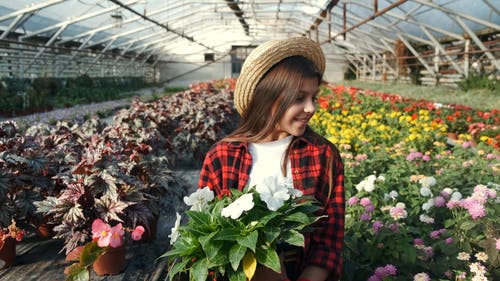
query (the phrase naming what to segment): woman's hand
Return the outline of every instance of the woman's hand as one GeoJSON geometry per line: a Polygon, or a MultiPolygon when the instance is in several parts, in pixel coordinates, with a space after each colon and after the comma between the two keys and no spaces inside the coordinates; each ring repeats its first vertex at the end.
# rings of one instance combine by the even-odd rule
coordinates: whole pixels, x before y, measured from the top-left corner
{"type": "Polygon", "coordinates": [[[313,281],[324,281],[328,277],[329,273],[326,269],[320,267],[314,266],[307,266],[303,271],[298,280],[301,280],[301,278],[304,278],[304,280],[313,281]]]}

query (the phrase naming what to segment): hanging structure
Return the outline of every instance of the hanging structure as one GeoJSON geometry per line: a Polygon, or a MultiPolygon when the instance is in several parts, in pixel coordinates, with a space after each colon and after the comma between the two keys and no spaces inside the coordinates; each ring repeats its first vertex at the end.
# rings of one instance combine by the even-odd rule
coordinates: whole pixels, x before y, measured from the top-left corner
{"type": "Polygon", "coordinates": [[[417,81],[424,84],[452,83],[469,76],[471,71],[484,72],[497,77],[500,72],[500,7],[497,0],[433,0],[336,0],[280,1],[258,0],[175,0],[17,0],[0,3],[0,78],[73,77],[80,75],[103,77],[136,76],[158,81],[171,81],[175,78],[197,72],[199,77],[203,67],[210,65],[212,75],[237,76],[242,61],[251,49],[262,42],[272,39],[296,36],[307,36],[321,43],[327,57],[327,79],[334,80],[348,71],[360,80],[380,80],[417,81]]]}

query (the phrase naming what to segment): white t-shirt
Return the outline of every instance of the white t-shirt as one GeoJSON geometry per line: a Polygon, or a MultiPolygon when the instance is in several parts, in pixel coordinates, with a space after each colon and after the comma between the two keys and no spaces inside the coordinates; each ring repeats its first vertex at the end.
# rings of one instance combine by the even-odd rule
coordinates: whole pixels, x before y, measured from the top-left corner
{"type": "Polygon", "coordinates": [[[291,135],[280,140],[263,143],[249,143],[249,150],[252,157],[252,165],[249,177],[249,186],[253,186],[261,183],[266,178],[272,176],[278,178],[278,182],[286,183],[285,182],[291,183],[291,167],[290,158],[288,161],[286,171],[286,177],[283,177],[281,169],[285,153],[294,135],[291,135]]]}

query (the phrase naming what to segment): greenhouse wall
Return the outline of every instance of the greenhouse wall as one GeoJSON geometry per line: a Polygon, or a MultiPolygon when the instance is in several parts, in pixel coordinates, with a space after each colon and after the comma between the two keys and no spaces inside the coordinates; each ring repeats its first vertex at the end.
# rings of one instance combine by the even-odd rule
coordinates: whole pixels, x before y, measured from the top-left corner
{"type": "Polygon", "coordinates": [[[205,62],[196,62],[198,63],[183,61],[178,61],[164,62],[159,64],[160,82],[165,82],[170,87],[188,87],[191,83],[231,77],[231,62],[229,58],[227,58],[208,64],[205,62]]]}

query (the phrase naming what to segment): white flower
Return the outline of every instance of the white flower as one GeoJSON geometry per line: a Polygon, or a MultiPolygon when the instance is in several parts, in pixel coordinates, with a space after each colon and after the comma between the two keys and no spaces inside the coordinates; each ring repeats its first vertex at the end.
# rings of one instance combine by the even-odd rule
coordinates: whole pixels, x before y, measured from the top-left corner
{"type": "Polygon", "coordinates": [[[419,273],[415,275],[414,274],[414,279],[412,280],[417,281],[429,281],[430,279],[429,275],[426,273],[422,272],[420,273],[419,273]]]}
{"type": "Polygon", "coordinates": [[[425,203],[422,205],[422,209],[426,211],[429,211],[434,205],[434,201],[432,197],[431,199],[430,199],[425,203]]]}
{"type": "Polygon", "coordinates": [[[433,195],[431,190],[426,186],[424,186],[420,188],[420,194],[425,197],[431,197],[433,195]]]}
{"type": "Polygon", "coordinates": [[[420,184],[425,187],[430,187],[436,184],[436,182],[437,182],[435,178],[431,176],[432,177],[424,177],[421,179],[419,181],[420,184]]]}
{"type": "Polygon", "coordinates": [[[402,202],[398,202],[396,205],[397,208],[405,209],[406,207],[406,205],[402,202]]]}
{"type": "Polygon", "coordinates": [[[253,196],[251,193],[247,193],[249,194],[244,194],[238,198],[236,200],[226,207],[222,209],[221,214],[224,217],[230,217],[233,219],[238,219],[244,211],[246,211],[250,210],[254,207],[253,196]]]}
{"type": "Polygon", "coordinates": [[[189,197],[184,197],[183,199],[185,204],[192,207],[189,209],[192,211],[201,211],[204,209],[208,202],[212,201],[214,198],[214,192],[208,187],[204,187],[204,188],[196,190],[196,191],[189,195],[189,197]]]}
{"type": "Polygon", "coordinates": [[[451,195],[453,193],[453,189],[446,187],[448,188],[444,188],[443,191],[445,193],[451,195]]]}
{"type": "Polygon", "coordinates": [[[382,182],[386,181],[385,180],[385,177],[381,175],[377,177],[377,181],[382,182]]]}
{"type": "Polygon", "coordinates": [[[290,198],[289,190],[290,189],[282,185],[278,184],[278,178],[272,176],[264,179],[261,184],[256,185],[256,190],[259,194],[261,199],[265,202],[269,210],[274,211],[278,210],[282,206],[284,205],[284,202],[290,198]]]}
{"type": "Polygon", "coordinates": [[[384,193],[384,201],[388,201],[392,199],[393,200],[397,199],[398,195],[399,196],[397,191],[393,190],[389,193],[384,193]]]}
{"type": "Polygon", "coordinates": [[[389,194],[390,197],[394,199],[396,199],[398,196],[398,192],[394,190],[392,190],[389,194]]]}
{"type": "Polygon", "coordinates": [[[457,192],[453,192],[451,196],[450,201],[458,201],[462,198],[462,194],[460,192],[456,191],[457,192]]]}
{"type": "Polygon", "coordinates": [[[470,259],[470,255],[468,253],[464,252],[460,252],[457,257],[458,260],[467,261],[470,259]]]}
{"type": "Polygon", "coordinates": [[[435,220],[433,219],[435,218],[429,217],[429,216],[425,214],[421,214],[419,217],[419,220],[422,222],[429,224],[433,224],[435,220]]]}
{"type": "Polygon", "coordinates": [[[279,184],[288,189],[288,193],[294,198],[302,197],[303,196],[303,192],[300,190],[294,188],[293,183],[293,179],[289,177],[282,177],[282,180],[279,180],[278,183],[279,184]]]}
{"type": "Polygon", "coordinates": [[[485,262],[488,260],[488,255],[484,252],[479,252],[475,254],[476,259],[480,261],[485,262]]]}
{"type": "Polygon", "coordinates": [[[356,185],[356,189],[359,191],[363,191],[363,190],[367,192],[372,192],[375,188],[375,183],[376,179],[377,179],[375,175],[371,175],[367,177],[362,181],[356,185]]]}
{"type": "Polygon", "coordinates": [[[170,238],[170,245],[173,245],[180,235],[179,230],[181,219],[181,218],[180,214],[176,212],[176,220],[174,225],[175,226],[171,228],[171,234],[167,236],[170,238]]]}

